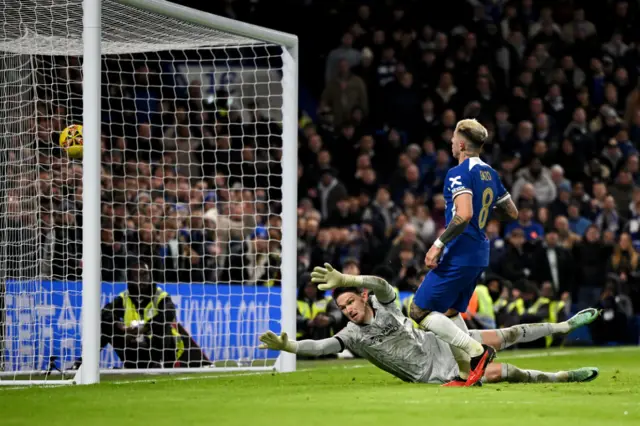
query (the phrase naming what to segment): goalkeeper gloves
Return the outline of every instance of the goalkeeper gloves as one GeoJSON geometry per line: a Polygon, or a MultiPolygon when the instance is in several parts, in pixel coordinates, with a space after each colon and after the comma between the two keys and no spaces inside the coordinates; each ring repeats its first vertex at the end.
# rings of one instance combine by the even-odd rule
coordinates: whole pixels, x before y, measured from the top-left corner
{"type": "Polygon", "coordinates": [[[282,332],[280,336],[278,336],[271,331],[268,331],[259,337],[259,339],[263,343],[259,345],[259,349],[267,349],[283,351],[292,353],[296,353],[297,346],[295,341],[290,341],[286,332],[282,332]]]}
{"type": "Polygon", "coordinates": [[[318,289],[323,290],[331,290],[340,287],[345,287],[358,286],[357,281],[358,277],[344,274],[334,269],[329,263],[325,263],[324,267],[315,267],[311,275],[311,282],[318,284],[318,289]]]}

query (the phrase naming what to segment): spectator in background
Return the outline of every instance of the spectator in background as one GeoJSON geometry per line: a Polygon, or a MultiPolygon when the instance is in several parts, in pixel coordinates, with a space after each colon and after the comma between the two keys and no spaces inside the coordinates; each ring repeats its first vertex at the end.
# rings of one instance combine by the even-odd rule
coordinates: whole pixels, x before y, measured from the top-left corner
{"type": "Polygon", "coordinates": [[[576,244],[582,239],[579,235],[571,231],[568,220],[566,216],[558,215],[554,221],[554,228],[558,235],[558,241],[559,245],[568,250],[572,250],[575,244],[576,244]]]}
{"type": "Polygon", "coordinates": [[[348,194],[345,186],[337,179],[335,170],[330,168],[325,168],[320,171],[320,180],[318,184],[318,199],[317,201],[319,205],[321,214],[323,220],[327,220],[336,210],[338,201],[346,198],[348,194]]]}
{"type": "Polygon", "coordinates": [[[532,204],[527,202],[521,202],[519,208],[519,216],[517,221],[509,223],[505,228],[505,233],[510,234],[516,229],[521,229],[527,241],[534,241],[543,236],[544,234],[544,229],[539,223],[534,220],[532,204]]]}
{"type": "Polygon", "coordinates": [[[393,241],[384,264],[389,264],[396,274],[403,268],[415,261],[418,265],[422,264],[416,262],[422,262],[426,253],[426,248],[423,242],[418,239],[417,231],[414,225],[407,223],[402,227],[401,231],[393,241]]]}
{"type": "Polygon", "coordinates": [[[378,189],[375,199],[365,211],[363,217],[364,220],[370,220],[373,224],[374,228],[378,234],[385,236],[387,239],[391,234],[392,229],[397,218],[401,212],[401,210],[391,199],[388,187],[384,186],[378,189]]]}
{"type": "Polygon", "coordinates": [[[526,240],[525,233],[522,228],[515,228],[507,234],[508,246],[500,269],[500,273],[504,278],[513,282],[528,278],[531,274],[530,263],[530,256],[525,247],[526,240]]]}
{"type": "Polygon", "coordinates": [[[608,190],[613,199],[616,206],[619,206],[619,213],[625,219],[630,217],[630,206],[634,190],[634,184],[631,173],[625,169],[621,169],[615,179],[615,182],[608,186],[608,190]]]}
{"type": "Polygon", "coordinates": [[[624,296],[622,298],[617,288],[618,284],[617,277],[613,276],[608,279],[597,302],[596,307],[603,310],[603,313],[590,327],[594,343],[601,345],[615,343],[623,344],[630,341],[628,333],[629,324],[628,321],[632,312],[632,308],[624,296]]]}
{"type": "Polygon", "coordinates": [[[360,63],[361,57],[361,52],[360,52],[352,46],[354,41],[352,33],[346,32],[342,36],[341,45],[333,49],[329,54],[326,62],[325,81],[328,85],[339,73],[341,68],[344,68],[340,64],[343,60],[347,67],[355,67],[360,63]]]}
{"type": "Polygon", "coordinates": [[[570,251],[561,246],[558,233],[554,228],[544,235],[544,243],[537,247],[532,256],[532,264],[536,266],[532,270],[531,279],[539,283],[547,281],[551,283],[555,294],[559,294],[573,290],[573,278],[574,268],[573,261],[570,251]]]}
{"type": "Polygon", "coordinates": [[[552,217],[562,216],[566,216],[568,214],[568,210],[571,198],[571,189],[570,185],[566,184],[562,184],[557,187],[557,198],[548,206],[550,213],[552,217]]]}
{"type": "Polygon", "coordinates": [[[576,234],[580,237],[584,237],[587,228],[593,223],[581,215],[581,204],[577,201],[571,201],[571,202],[567,210],[568,214],[568,219],[570,231],[576,234]]]}
{"type": "Polygon", "coordinates": [[[501,264],[503,260],[507,246],[505,240],[500,235],[500,223],[496,220],[489,220],[485,229],[485,233],[490,243],[490,262],[489,269],[493,271],[499,271],[501,268],[501,264]]]}
{"type": "Polygon", "coordinates": [[[635,288],[638,280],[638,264],[639,258],[637,253],[632,244],[631,236],[625,232],[620,235],[618,243],[614,248],[609,267],[609,271],[617,276],[620,283],[621,287],[627,294],[631,288],[635,288]]]}
{"type": "Polygon", "coordinates": [[[361,77],[351,73],[349,63],[347,59],[341,59],[338,63],[338,71],[335,77],[330,80],[322,96],[322,103],[328,107],[333,112],[334,122],[338,126],[343,125],[348,122],[354,109],[358,109],[362,111],[363,115],[367,116],[369,103],[368,98],[367,88],[361,77]]]}
{"type": "Polygon", "coordinates": [[[617,210],[614,198],[610,195],[607,195],[604,199],[601,210],[597,214],[594,222],[603,232],[608,231],[615,235],[623,226],[623,220],[617,210]]]}
{"type": "Polygon", "coordinates": [[[564,169],[558,164],[554,164],[550,169],[550,177],[553,182],[557,188],[563,185],[571,185],[571,182],[565,177],[564,173],[564,169]]]}
{"type": "Polygon", "coordinates": [[[268,230],[264,227],[257,227],[254,233],[247,238],[242,244],[237,244],[229,256],[229,281],[233,283],[246,283],[259,284],[271,286],[279,283],[280,275],[280,255],[279,241],[271,238],[268,230]]]}
{"type": "Polygon", "coordinates": [[[511,191],[514,199],[518,199],[523,185],[529,183],[533,185],[536,199],[540,206],[547,206],[556,198],[557,192],[556,186],[551,178],[551,174],[548,168],[544,167],[539,158],[534,158],[529,165],[518,172],[518,177],[511,191]]]}
{"type": "Polygon", "coordinates": [[[576,277],[575,282],[579,284],[577,290],[577,294],[574,290],[574,298],[583,306],[590,305],[596,301],[600,292],[602,285],[606,278],[609,259],[611,252],[611,247],[604,244],[601,240],[601,235],[599,230],[596,225],[591,225],[586,229],[584,237],[581,243],[575,246],[573,251],[576,264],[580,266],[576,268],[576,277]]]}

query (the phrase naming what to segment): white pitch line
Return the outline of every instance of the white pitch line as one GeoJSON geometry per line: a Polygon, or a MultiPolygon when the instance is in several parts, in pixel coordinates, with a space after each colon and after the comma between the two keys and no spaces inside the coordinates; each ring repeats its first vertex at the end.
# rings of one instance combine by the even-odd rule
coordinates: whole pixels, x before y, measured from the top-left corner
{"type": "Polygon", "coordinates": [[[159,382],[178,381],[201,380],[215,379],[229,377],[235,377],[254,376],[267,374],[271,374],[273,371],[262,371],[260,372],[234,373],[222,373],[215,375],[210,375],[200,376],[196,375],[180,377],[168,378],[145,379],[137,380],[108,381],[103,383],[107,385],[120,385],[142,383],[152,383],[159,382]]]}
{"type": "MultiPolygon", "coordinates": [[[[534,352],[521,354],[511,354],[507,353],[499,356],[498,363],[502,359],[523,359],[532,358],[555,357],[583,354],[589,354],[628,351],[640,351],[640,346],[629,346],[627,347],[587,348],[580,350],[561,350],[534,352]]],[[[229,377],[239,377],[265,375],[274,373],[275,371],[245,372],[247,373],[222,373],[204,376],[200,375],[186,376],[174,378],[163,378],[132,380],[115,381],[101,382],[107,385],[120,385],[142,383],[149,383],[178,380],[181,381],[217,379],[229,377]]],[[[356,364],[350,365],[323,367],[320,368],[333,370],[344,369],[374,368],[373,364],[356,364]]],[[[31,386],[21,386],[17,387],[0,388],[0,391],[7,391],[20,390],[32,388],[31,386]]],[[[306,372],[316,370],[319,368],[297,369],[295,373],[306,372]]],[[[54,385],[43,387],[54,388],[59,388],[64,386],[54,385]]]]}
{"type": "Polygon", "coordinates": [[[514,354],[499,352],[496,358],[497,362],[501,359],[521,359],[534,358],[555,357],[585,354],[591,354],[626,351],[640,351],[640,346],[635,346],[633,347],[619,347],[597,348],[588,348],[580,350],[559,350],[535,352],[520,354],[514,354]]]}

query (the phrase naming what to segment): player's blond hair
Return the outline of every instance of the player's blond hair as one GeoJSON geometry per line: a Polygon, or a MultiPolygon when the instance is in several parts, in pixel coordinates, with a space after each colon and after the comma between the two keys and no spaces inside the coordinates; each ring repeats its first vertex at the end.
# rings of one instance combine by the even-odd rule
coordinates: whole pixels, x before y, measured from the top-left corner
{"type": "Polygon", "coordinates": [[[455,131],[459,134],[463,136],[471,145],[478,149],[482,147],[488,137],[488,132],[486,128],[475,119],[463,119],[457,123],[455,131]]]}

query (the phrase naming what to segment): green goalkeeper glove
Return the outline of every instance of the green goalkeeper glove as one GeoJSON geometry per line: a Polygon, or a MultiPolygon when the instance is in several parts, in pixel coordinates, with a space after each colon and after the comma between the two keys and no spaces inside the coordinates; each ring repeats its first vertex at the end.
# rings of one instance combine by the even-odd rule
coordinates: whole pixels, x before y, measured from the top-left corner
{"type": "Polygon", "coordinates": [[[283,332],[279,337],[271,331],[268,331],[259,337],[259,339],[263,344],[259,345],[259,349],[266,349],[283,351],[292,353],[296,352],[295,342],[289,340],[287,333],[283,332]]]}
{"type": "Polygon", "coordinates": [[[334,269],[329,263],[325,263],[324,267],[315,267],[311,275],[311,282],[318,284],[318,289],[323,290],[331,290],[340,287],[346,287],[357,286],[356,281],[357,277],[344,274],[334,269]]]}

